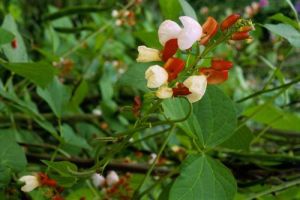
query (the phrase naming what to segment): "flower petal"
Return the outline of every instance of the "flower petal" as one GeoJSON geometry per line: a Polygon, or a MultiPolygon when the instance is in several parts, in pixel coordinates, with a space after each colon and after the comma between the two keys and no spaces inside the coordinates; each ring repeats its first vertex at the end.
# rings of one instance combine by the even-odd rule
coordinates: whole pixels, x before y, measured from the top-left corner
{"type": "Polygon", "coordinates": [[[212,59],[211,64],[211,68],[215,70],[227,70],[231,69],[233,65],[232,62],[220,59],[212,59]]]}
{"type": "Polygon", "coordinates": [[[205,75],[206,77],[207,75],[207,80],[208,84],[218,84],[222,83],[228,79],[228,70],[223,70],[221,71],[215,70],[211,68],[202,68],[201,70],[200,68],[200,73],[205,75]]]}
{"type": "Polygon", "coordinates": [[[164,99],[172,97],[173,93],[173,92],[172,88],[166,87],[167,86],[163,86],[159,88],[156,92],[156,96],[161,99],[164,99]]]}
{"type": "Polygon", "coordinates": [[[205,22],[202,27],[203,29],[203,34],[205,34],[205,36],[201,38],[200,43],[200,44],[205,45],[206,45],[213,36],[217,33],[218,29],[218,24],[216,20],[212,17],[208,17],[206,21],[205,22]]]}
{"type": "Polygon", "coordinates": [[[165,20],[160,26],[158,30],[158,34],[160,43],[164,46],[166,42],[170,40],[171,39],[176,39],[181,31],[182,30],[180,26],[175,22],[170,20],[165,20]]]}
{"type": "Polygon", "coordinates": [[[145,77],[147,80],[147,87],[150,88],[157,88],[161,86],[167,82],[168,78],[168,74],[166,70],[162,67],[158,65],[153,65],[148,68],[145,73],[145,77]]]}
{"type": "Polygon", "coordinates": [[[165,44],[164,49],[162,51],[162,59],[163,61],[167,61],[170,58],[175,54],[176,54],[176,53],[178,49],[178,44],[177,39],[170,39],[172,40],[168,40],[165,44]]]}
{"type": "Polygon", "coordinates": [[[139,62],[148,62],[157,61],[161,61],[160,55],[160,51],[156,49],[145,47],[147,46],[138,46],[138,53],[139,53],[137,58],[136,61],[139,62]]]}
{"type": "Polygon", "coordinates": [[[110,171],[106,177],[106,181],[108,186],[111,186],[119,182],[119,178],[118,174],[114,171],[110,171]]]}
{"type": "Polygon", "coordinates": [[[205,93],[207,85],[207,80],[206,76],[202,75],[195,75],[188,77],[183,83],[189,90],[192,93],[186,96],[191,103],[193,103],[200,100],[203,96],[205,93]]]}
{"type": "Polygon", "coordinates": [[[197,21],[190,17],[186,16],[182,16],[179,18],[184,27],[178,36],[178,43],[179,49],[184,50],[191,48],[193,44],[201,38],[202,34],[202,28],[200,24],[197,21]]]}
{"type": "Polygon", "coordinates": [[[169,58],[165,64],[164,67],[165,69],[168,73],[168,81],[171,81],[177,78],[178,74],[184,69],[185,63],[184,61],[178,58],[169,58]]]}
{"type": "Polygon", "coordinates": [[[24,192],[30,192],[39,186],[40,184],[37,177],[32,175],[26,175],[28,176],[24,176],[19,179],[19,181],[24,182],[25,182],[25,185],[21,187],[21,190],[24,192]]]}

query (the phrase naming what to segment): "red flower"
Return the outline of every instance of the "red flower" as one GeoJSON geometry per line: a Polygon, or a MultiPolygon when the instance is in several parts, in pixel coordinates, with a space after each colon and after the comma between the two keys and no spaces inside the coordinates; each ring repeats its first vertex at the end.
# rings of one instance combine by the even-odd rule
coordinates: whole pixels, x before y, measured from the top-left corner
{"type": "Polygon", "coordinates": [[[52,187],[56,187],[57,186],[57,182],[53,179],[50,179],[47,175],[43,173],[39,173],[38,175],[40,183],[41,183],[41,185],[52,187]]]}
{"type": "Polygon", "coordinates": [[[175,97],[179,96],[183,96],[191,94],[191,93],[187,87],[182,84],[184,83],[178,83],[176,88],[172,88],[173,92],[173,96],[175,97]]]}
{"type": "Polygon", "coordinates": [[[199,70],[200,74],[207,76],[207,80],[208,84],[218,84],[222,83],[228,79],[228,73],[229,69],[231,69],[233,65],[232,64],[230,61],[228,61],[217,59],[213,59],[211,63],[211,67],[209,68],[202,68],[199,70]]]}
{"type": "Polygon", "coordinates": [[[165,69],[168,73],[168,81],[171,81],[177,78],[178,74],[184,69],[185,63],[184,61],[178,58],[169,58],[165,64],[164,67],[165,69]]]}
{"type": "Polygon", "coordinates": [[[178,49],[178,44],[177,39],[172,39],[168,40],[165,44],[164,49],[162,51],[162,60],[165,62],[175,54],[176,54],[176,53],[178,49]]]}
{"type": "Polygon", "coordinates": [[[217,32],[218,28],[218,24],[216,20],[212,17],[208,17],[206,21],[205,22],[202,27],[203,29],[203,33],[204,37],[201,38],[200,43],[200,44],[205,45],[209,42],[209,41],[217,32]]]}
{"type": "Polygon", "coordinates": [[[224,20],[223,21],[220,26],[221,26],[221,30],[223,31],[229,28],[236,23],[241,16],[238,14],[233,14],[229,16],[224,20]]]}

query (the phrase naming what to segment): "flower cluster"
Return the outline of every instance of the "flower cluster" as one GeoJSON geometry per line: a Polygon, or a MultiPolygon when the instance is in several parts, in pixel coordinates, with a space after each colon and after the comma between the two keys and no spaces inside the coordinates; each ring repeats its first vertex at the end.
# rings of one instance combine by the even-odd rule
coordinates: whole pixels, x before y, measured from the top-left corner
{"type": "Polygon", "coordinates": [[[250,38],[249,32],[253,29],[251,21],[243,19],[237,14],[233,14],[228,17],[220,24],[212,17],[208,17],[202,27],[197,21],[190,17],[186,16],[179,17],[182,27],[175,22],[170,20],[165,20],[159,27],[158,32],[159,42],[164,47],[160,50],[142,46],[138,46],[138,53],[137,62],[147,62],[160,61],[164,62],[163,66],[159,65],[153,65],[148,68],[145,73],[145,77],[147,80],[147,87],[151,89],[156,89],[156,97],[163,99],[179,96],[184,96],[192,103],[200,100],[203,96],[206,90],[207,84],[218,84],[224,82],[228,77],[228,70],[233,67],[231,62],[215,58],[211,62],[211,67],[207,68],[196,66],[198,61],[208,53],[208,49],[212,49],[221,42],[225,42],[229,40],[242,40],[250,38]],[[174,56],[180,50],[189,53],[195,43],[202,46],[207,47],[198,55],[195,66],[187,66],[184,60],[174,56]],[[216,35],[220,29],[220,33],[216,40],[216,35]]]}

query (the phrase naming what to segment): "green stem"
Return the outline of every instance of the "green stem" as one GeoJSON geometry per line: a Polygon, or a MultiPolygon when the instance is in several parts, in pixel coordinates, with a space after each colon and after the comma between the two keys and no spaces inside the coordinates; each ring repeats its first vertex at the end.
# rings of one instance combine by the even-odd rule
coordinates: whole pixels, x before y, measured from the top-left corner
{"type": "Polygon", "coordinates": [[[133,195],[133,198],[131,199],[140,199],[138,198],[139,194],[138,194],[140,190],[146,181],[149,177],[153,170],[156,164],[156,163],[161,155],[166,146],[171,135],[175,126],[173,125],[169,131],[167,136],[156,157],[154,161],[151,165],[145,176],[143,180],[139,185],[133,195]]]}

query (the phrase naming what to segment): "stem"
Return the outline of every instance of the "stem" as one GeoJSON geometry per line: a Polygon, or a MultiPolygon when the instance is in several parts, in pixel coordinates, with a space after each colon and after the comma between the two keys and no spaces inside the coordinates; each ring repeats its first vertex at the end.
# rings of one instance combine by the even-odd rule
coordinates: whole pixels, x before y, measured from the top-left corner
{"type": "Polygon", "coordinates": [[[154,168],[156,164],[156,163],[161,155],[166,146],[175,126],[173,125],[169,131],[167,136],[157,155],[154,161],[151,165],[148,171],[143,180],[139,185],[133,195],[133,198],[131,199],[140,199],[138,198],[139,194],[138,194],[140,189],[141,189],[144,184],[149,177],[154,168]]]}

